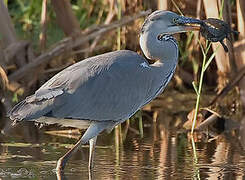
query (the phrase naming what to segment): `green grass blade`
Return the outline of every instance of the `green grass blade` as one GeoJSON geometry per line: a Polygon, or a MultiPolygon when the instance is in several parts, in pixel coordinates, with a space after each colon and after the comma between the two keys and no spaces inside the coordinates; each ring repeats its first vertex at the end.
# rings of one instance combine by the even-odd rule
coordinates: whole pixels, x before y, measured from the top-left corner
{"type": "Polygon", "coordinates": [[[204,57],[205,55],[206,57],[205,52],[204,48],[199,39],[198,38],[198,42],[201,48],[201,50],[204,57]]]}
{"type": "Polygon", "coordinates": [[[194,81],[193,80],[192,84],[195,91],[197,95],[199,95],[197,86],[196,85],[194,81]]]}
{"type": "Polygon", "coordinates": [[[220,46],[218,46],[211,56],[209,58],[207,62],[204,67],[204,71],[206,71],[206,70],[212,61],[215,56],[217,51],[219,47],[220,46]]]}

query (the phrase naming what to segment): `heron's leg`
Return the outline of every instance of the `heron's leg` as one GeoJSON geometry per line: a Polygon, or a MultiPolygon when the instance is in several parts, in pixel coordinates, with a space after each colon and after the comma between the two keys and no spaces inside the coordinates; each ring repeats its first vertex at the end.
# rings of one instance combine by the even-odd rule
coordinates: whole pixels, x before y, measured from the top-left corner
{"type": "Polygon", "coordinates": [[[65,167],[66,163],[70,158],[72,154],[76,152],[83,143],[84,145],[84,142],[82,138],[79,139],[79,140],[72,149],[71,149],[63,156],[59,159],[57,163],[56,170],[56,171],[60,172],[58,171],[63,171],[65,167]]]}
{"type": "Polygon", "coordinates": [[[90,148],[89,149],[89,169],[91,170],[93,167],[93,162],[95,150],[96,140],[97,140],[97,136],[96,136],[91,139],[89,141],[90,148]]]}
{"type": "MultiPolygon", "coordinates": [[[[97,135],[109,126],[110,126],[115,123],[112,121],[101,121],[103,122],[92,121],[89,127],[86,131],[82,137],[75,145],[72,149],[67,152],[64,156],[59,159],[57,163],[56,170],[58,172],[64,170],[66,163],[74,152],[76,152],[81,145],[89,141],[91,145],[89,146],[91,147],[90,154],[90,162],[93,156],[94,148],[94,147],[96,143],[96,139],[97,135]]],[[[89,164],[89,167],[92,167],[91,161],[89,164]]]]}

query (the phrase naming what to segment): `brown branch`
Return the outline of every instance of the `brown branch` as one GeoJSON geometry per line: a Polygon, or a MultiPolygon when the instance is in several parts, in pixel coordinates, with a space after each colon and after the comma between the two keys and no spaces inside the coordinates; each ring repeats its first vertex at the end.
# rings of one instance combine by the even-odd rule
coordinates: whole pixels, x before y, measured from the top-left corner
{"type": "Polygon", "coordinates": [[[39,37],[40,41],[40,48],[42,52],[46,47],[46,39],[47,23],[47,0],[43,0],[42,5],[41,21],[41,32],[39,37]]]}
{"type": "Polygon", "coordinates": [[[214,122],[219,118],[216,114],[213,114],[210,116],[202,122],[195,128],[198,130],[203,130],[203,129],[208,127],[208,126],[214,122]]]}
{"type": "Polygon", "coordinates": [[[28,47],[30,43],[28,41],[22,40],[23,41],[18,41],[7,46],[3,51],[5,56],[6,62],[8,64],[9,64],[8,62],[12,59],[24,49],[26,49],[27,45],[28,47]]]}
{"type": "Polygon", "coordinates": [[[5,48],[9,45],[16,42],[17,40],[17,36],[15,32],[14,26],[11,21],[11,19],[9,15],[8,10],[4,4],[3,0],[0,0],[0,28],[1,40],[3,43],[3,48],[5,48]]]}
{"type": "Polygon", "coordinates": [[[70,1],[66,0],[51,0],[51,4],[55,12],[57,22],[60,27],[64,32],[66,36],[71,36],[72,34],[80,32],[80,26],[78,21],[72,10],[72,7],[70,1]]]}
{"type": "MultiPolygon", "coordinates": [[[[243,0],[238,0],[236,1],[237,11],[237,23],[238,31],[240,32],[239,37],[239,41],[236,41],[234,44],[234,49],[236,60],[235,58],[236,62],[238,69],[239,69],[245,65],[245,1],[243,0]]],[[[239,85],[240,91],[240,98],[242,102],[244,110],[245,108],[245,78],[244,78],[240,81],[239,85]]]]}
{"type": "MultiPolygon", "coordinates": [[[[228,53],[229,60],[231,75],[234,75],[237,71],[237,67],[235,63],[235,57],[233,44],[234,42],[234,35],[235,34],[231,33],[228,35],[228,39],[230,40],[226,40],[227,46],[229,50],[228,53]]],[[[230,28],[232,24],[231,9],[230,1],[226,0],[224,0],[223,15],[224,22],[225,21],[229,24],[230,28]]]]}
{"type": "Polygon", "coordinates": [[[4,60],[6,61],[1,63],[7,65],[13,63],[17,65],[17,67],[21,67],[25,66],[26,62],[29,62],[29,58],[28,60],[27,57],[30,57],[29,54],[33,56],[34,54],[32,50],[33,49],[29,49],[28,43],[20,41],[19,41],[15,32],[14,26],[9,15],[7,7],[4,4],[2,0],[0,0],[0,30],[1,40],[0,42],[3,49],[4,55],[1,55],[1,57],[5,56],[4,60]]]}
{"type": "MultiPolygon", "coordinates": [[[[77,18],[73,12],[72,7],[71,1],[67,0],[51,0],[51,4],[54,11],[56,15],[56,21],[59,26],[67,37],[71,37],[75,34],[77,34],[81,31],[79,22],[77,18]]],[[[77,50],[81,49],[86,48],[89,46],[89,42],[82,44],[74,49],[72,50],[77,50]]],[[[74,58],[77,60],[82,59],[87,56],[87,54],[83,54],[79,53],[81,54],[76,54],[76,56],[74,58]]]]}
{"type": "MultiPolygon", "coordinates": [[[[2,104],[5,110],[5,112],[10,110],[11,106],[11,102],[9,97],[7,96],[10,96],[6,93],[6,89],[10,88],[9,87],[9,82],[6,74],[3,68],[0,65],[0,104],[2,104]]],[[[4,110],[2,109],[0,110],[4,112],[4,110]]]]}
{"type": "Polygon", "coordinates": [[[12,81],[16,81],[21,79],[31,71],[43,64],[47,63],[55,57],[60,56],[61,56],[67,53],[71,53],[72,49],[93,39],[100,35],[132,22],[134,20],[147,15],[150,14],[151,10],[147,10],[149,11],[143,11],[135,15],[130,17],[126,17],[119,21],[117,21],[109,25],[105,26],[101,29],[86,36],[84,36],[81,34],[76,35],[76,37],[69,37],[62,40],[58,43],[56,44],[54,48],[51,49],[37,57],[34,61],[27,64],[9,76],[9,80],[12,81]]]}
{"type": "MultiPolygon", "coordinates": [[[[114,4],[114,0],[110,0],[110,9],[108,13],[105,21],[104,24],[107,25],[110,23],[111,23],[112,20],[115,15],[115,13],[113,9],[114,4]]],[[[90,48],[89,52],[93,52],[91,51],[95,48],[97,44],[100,40],[101,39],[101,35],[99,36],[97,36],[94,40],[92,44],[91,44],[89,48],[90,48]]]]}
{"type": "MultiPolygon", "coordinates": [[[[0,0],[0,38],[1,48],[2,46],[3,50],[9,46],[18,42],[17,36],[15,32],[14,26],[9,15],[7,7],[4,4],[3,0],[0,0]]],[[[24,60],[24,58],[23,53],[19,53],[16,59],[17,64],[21,66],[23,64],[24,60]]],[[[1,63],[5,65],[9,64],[12,59],[6,57],[3,59],[7,62],[3,62],[1,63]]],[[[1,56],[7,56],[7,54],[3,55],[1,56]]]]}
{"type": "Polygon", "coordinates": [[[225,97],[226,94],[228,94],[228,92],[234,88],[244,76],[245,74],[245,65],[244,67],[240,69],[241,70],[234,75],[234,76],[226,86],[227,87],[224,87],[221,91],[212,101],[209,105],[210,106],[212,105],[219,100],[220,100],[225,97]]]}
{"type": "Polygon", "coordinates": [[[6,90],[4,89],[8,88],[9,82],[8,83],[8,78],[3,68],[0,66],[0,89],[2,90],[6,90]]]}

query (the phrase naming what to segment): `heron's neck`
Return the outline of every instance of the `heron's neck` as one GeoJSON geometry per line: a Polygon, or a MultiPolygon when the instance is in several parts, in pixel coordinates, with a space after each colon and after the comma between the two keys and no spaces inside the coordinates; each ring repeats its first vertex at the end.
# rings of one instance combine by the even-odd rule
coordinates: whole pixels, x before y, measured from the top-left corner
{"type": "Polygon", "coordinates": [[[176,65],[177,67],[178,59],[178,53],[174,54],[171,59],[169,56],[169,59],[161,60],[156,61],[156,62],[151,65],[155,70],[156,72],[157,70],[157,73],[165,75],[163,74],[169,74],[171,72],[175,71],[176,65]]]}
{"type": "Polygon", "coordinates": [[[154,74],[155,80],[154,80],[157,84],[162,86],[165,87],[171,79],[174,73],[178,62],[178,58],[176,56],[174,59],[170,60],[164,60],[166,61],[159,60],[155,62],[155,63],[151,65],[153,71],[151,72],[154,74]]]}

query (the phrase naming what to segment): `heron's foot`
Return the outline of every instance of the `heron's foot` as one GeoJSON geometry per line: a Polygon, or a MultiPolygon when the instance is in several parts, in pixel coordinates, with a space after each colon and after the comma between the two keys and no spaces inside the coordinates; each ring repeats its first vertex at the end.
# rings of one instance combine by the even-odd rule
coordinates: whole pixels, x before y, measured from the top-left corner
{"type": "Polygon", "coordinates": [[[64,171],[65,166],[66,164],[66,160],[64,158],[60,158],[57,162],[56,169],[57,172],[60,172],[64,171]]]}
{"type": "Polygon", "coordinates": [[[89,162],[88,168],[89,170],[93,170],[94,166],[94,163],[93,162],[89,162]]]}

